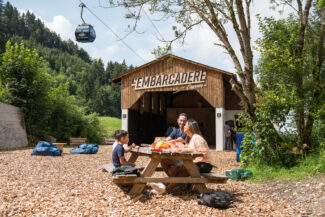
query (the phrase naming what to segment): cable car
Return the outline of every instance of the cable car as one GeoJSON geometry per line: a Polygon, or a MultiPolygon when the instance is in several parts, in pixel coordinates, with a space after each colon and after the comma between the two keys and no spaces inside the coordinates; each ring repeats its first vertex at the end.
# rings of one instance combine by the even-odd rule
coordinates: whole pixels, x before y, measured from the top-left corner
{"type": "Polygon", "coordinates": [[[76,41],[84,43],[91,42],[95,41],[96,35],[95,31],[92,25],[84,23],[85,24],[81,24],[76,28],[75,33],[76,41]]]}
{"type": "Polygon", "coordinates": [[[81,7],[81,15],[80,15],[83,22],[83,24],[79,24],[75,31],[75,33],[76,41],[84,43],[92,42],[95,40],[96,36],[96,34],[93,26],[89,24],[86,24],[82,16],[83,14],[83,8],[87,6],[86,5],[82,3],[78,6],[81,7]]]}

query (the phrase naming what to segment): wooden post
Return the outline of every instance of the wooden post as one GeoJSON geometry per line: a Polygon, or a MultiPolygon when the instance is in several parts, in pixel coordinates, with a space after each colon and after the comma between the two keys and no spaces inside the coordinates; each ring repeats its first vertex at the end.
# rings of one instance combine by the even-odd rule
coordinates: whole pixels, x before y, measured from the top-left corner
{"type": "MultiPolygon", "coordinates": [[[[158,158],[151,158],[151,161],[149,162],[141,175],[141,177],[151,177],[160,162],[160,159],[158,158]]],[[[134,184],[132,188],[129,193],[131,195],[136,195],[140,194],[143,190],[145,188],[146,184],[134,184]]]]}
{"type": "Polygon", "coordinates": [[[132,152],[132,153],[129,159],[128,158],[128,162],[134,163],[137,159],[139,155],[138,153],[132,152]]]}
{"type": "MultiPolygon", "coordinates": [[[[196,178],[200,178],[201,176],[201,175],[198,168],[197,167],[193,162],[191,159],[183,159],[184,165],[191,177],[196,178]]],[[[208,190],[205,185],[206,184],[195,184],[197,188],[200,193],[207,193],[208,191],[208,190]]]]}

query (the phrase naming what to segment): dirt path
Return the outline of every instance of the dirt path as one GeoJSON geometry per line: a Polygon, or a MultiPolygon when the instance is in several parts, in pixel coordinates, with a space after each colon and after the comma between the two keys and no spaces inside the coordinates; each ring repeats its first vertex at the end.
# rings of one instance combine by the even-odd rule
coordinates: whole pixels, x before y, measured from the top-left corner
{"type": "Polygon", "coordinates": [[[270,195],[270,197],[277,199],[281,198],[285,198],[293,204],[303,207],[306,212],[301,212],[305,215],[321,216],[325,216],[325,174],[320,174],[318,175],[309,177],[302,180],[290,182],[288,180],[287,182],[269,181],[264,184],[265,188],[265,193],[270,195]]]}
{"type": "MultiPolygon", "coordinates": [[[[147,194],[135,203],[129,200],[121,190],[112,183],[110,174],[98,171],[102,165],[111,162],[111,146],[101,146],[97,155],[69,155],[70,148],[65,148],[63,157],[30,156],[31,149],[20,150],[4,152],[0,152],[0,216],[123,216],[223,216],[299,216],[324,214],[324,175],[309,179],[305,182],[287,183],[270,182],[262,185],[231,181],[224,185],[208,184],[209,189],[226,191],[232,195],[234,202],[228,209],[221,210],[198,205],[196,201],[197,192],[187,193],[182,186],[167,194],[161,195],[153,195],[147,194]],[[308,200],[304,200],[300,195],[305,195],[303,189],[307,189],[314,193],[308,200]],[[319,206],[314,204],[318,201],[319,206]]],[[[214,163],[219,168],[214,168],[214,172],[222,174],[228,169],[238,168],[239,165],[235,162],[235,152],[220,152],[212,151],[214,163]]],[[[142,156],[138,161],[137,166],[145,166],[149,159],[142,156]]],[[[163,172],[158,172],[156,176],[164,176],[163,172]]]]}

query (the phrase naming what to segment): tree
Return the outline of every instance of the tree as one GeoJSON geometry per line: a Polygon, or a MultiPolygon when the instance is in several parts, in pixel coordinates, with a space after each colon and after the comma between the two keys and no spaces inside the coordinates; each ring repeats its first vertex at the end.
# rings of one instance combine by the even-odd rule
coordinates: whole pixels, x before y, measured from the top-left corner
{"type": "Polygon", "coordinates": [[[2,85],[6,87],[9,93],[4,99],[7,102],[13,105],[21,108],[25,116],[25,118],[27,133],[33,135],[43,135],[41,131],[45,131],[48,129],[46,122],[50,114],[50,104],[48,98],[48,87],[50,83],[50,75],[39,70],[41,59],[36,52],[25,48],[24,43],[12,45],[9,40],[6,45],[6,51],[2,57],[2,63],[0,69],[0,74],[2,85]]]}
{"type": "Polygon", "coordinates": [[[4,30],[3,17],[4,9],[3,4],[3,0],[0,0],[0,51],[1,53],[5,46],[5,35],[4,30]]]}
{"type": "Polygon", "coordinates": [[[324,101],[322,101],[322,96],[324,99],[324,92],[325,80],[323,62],[323,49],[325,29],[325,10],[322,8],[316,11],[307,21],[302,21],[306,18],[298,18],[293,15],[284,20],[276,20],[272,18],[268,18],[260,19],[260,29],[264,36],[257,41],[261,55],[257,72],[263,92],[261,103],[270,110],[268,112],[273,114],[273,121],[285,123],[285,120],[289,113],[293,113],[297,132],[297,143],[299,148],[304,144],[308,144],[312,148],[312,141],[311,143],[313,124],[315,119],[319,118],[324,110],[324,101]],[[308,22],[304,32],[301,32],[302,22],[308,22]]]}
{"type": "Polygon", "coordinates": [[[52,79],[50,75],[46,72],[48,64],[41,67],[42,58],[40,58],[36,51],[25,48],[24,43],[11,45],[10,40],[6,45],[6,50],[1,59],[0,72],[0,100],[7,103],[11,104],[20,108],[24,114],[24,118],[26,125],[26,130],[30,141],[34,143],[33,139],[46,139],[50,134],[60,140],[64,140],[72,136],[78,136],[87,137],[89,142],[100,143],[101,132],[96,114],[84,115],[83,109],[77,107],[75,101],[74,97],[69,95],[68,88],[68,83],[64,83],[60,84],[52,79]]]}

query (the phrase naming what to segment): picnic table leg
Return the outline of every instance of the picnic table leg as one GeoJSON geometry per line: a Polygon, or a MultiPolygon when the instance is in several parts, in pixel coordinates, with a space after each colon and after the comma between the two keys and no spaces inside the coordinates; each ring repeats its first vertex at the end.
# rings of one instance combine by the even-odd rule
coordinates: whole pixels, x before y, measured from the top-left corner
{"type": "MultiPolygon", "coordinates": [[[[160,159],[156,158],[151,158],[151,161],[148,163],[143,172],[141,175],[141,177],[151,177],[160,162],[160,159]]],[[[134,184],[129,193],[131,195],[135,195],[140,194],[143,190],[145,188],[146,184],[134,184]]]]}
{"type": "MultiPolygon", "coordinates": [[[[201,175],[198,168],[197,167],[193,162],[191,159],[183,159],[184,165],[191,177],[196,178],[200,178],[201,176],[201,175]]],[[[207,193],[208,191],[204,183],[198,183],[200,184],[195,184],[195,185],[200,193],[207,193]]]]}
{"type": "Polygon", "coordinates": [[[130,158],[129,156],[128,162],[134,163],[137,159],[139,155],[140,154],[136,153],[132,152],[130,158]]]}

